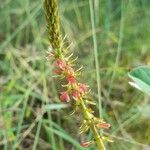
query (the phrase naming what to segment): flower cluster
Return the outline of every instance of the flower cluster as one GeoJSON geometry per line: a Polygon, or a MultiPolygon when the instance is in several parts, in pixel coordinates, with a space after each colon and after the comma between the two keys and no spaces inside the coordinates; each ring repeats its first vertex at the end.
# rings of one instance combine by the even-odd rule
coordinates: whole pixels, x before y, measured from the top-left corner
{"type": "Polygon", "coordinates": [[[104,142],[102,141],[111,141],[108,137],[104,136],[99,128],[106,129],[110,128],[110,124],[106,123],[103,119],[95,117],[94,115],[94,111],[88,106],[91,105],[95,105],[91,99],[89,97],[89,86],[83,83],[80,83],[77,78],[80,74],[80,70],[81,68],[77,70],[74,69],[74,63],[76,59],[72,59],[72,54],[68,56],[67,49],[62,46],[63,42],[59,25],[60,25],[59,21],[58,8],[58,0],[44,0],[45,15],[46,17],[49,40],[54,51],[51,50],[51,47],[49,47],[49,51],[47,53],[47,58],[49,58],[53,57],[54,63],[54,73],[61,79],[65,79],[66,81],[66,85],[62,85],[63,87],[67,87],[65,91],[60,92],[60,100],[63,102],[69,102],[73,99],[73,104],[74,112],[79,110],[82,114],[83,116],[83,120],[81,125],[79,129],[80,129],[80,133],[84,133],[90,130],[92,131],[93,135],[93,140],[89,141],[82,142],[80,146],[86,147],[91,145],[95,143],[97,144],[98,150],[105,150],[104,142]]]}
{"type": "Polygon", "coordinates": [[[67,82],[66,86],[67,90],[62,92],[60,92],[60,100],[63,102],[69,102],[71,99],[78,100],[87,94],[89,90],[88,88],[89,86],[83,83],[79,83],[77,79],[77,74],[73,67],[73,63],[72,65],[70,60],[69,62],[69,59],[66,59],[62,57],[62,58],[57,57],[55,53],[53,52],[48,52],[48,56],[56,58],[54,60],[54,68],[55,66],[54,72],[55,74],[60,76],[61,78],[65,78],[67,82]]]}
{"type": "MultiPolygon", "coordinates": [[[[88,108],[88,105],[96,105],[90,99],[88,95],[90,90],[89,91],[89,86],[83,83],[80,83],[77,78],[77,77],[79,74],[78,70],[75,70],[74,68],[74,64],[71,62],[74,62],[72,58],[72,53],[68,58],[63,52],[59,53],[49,51],[47,52],[48,56],[49,57],[53,57],[54,59],[54,73],[62,79],[65,79],[67,83],[63,86],[67,88],[66,89],[65,91],[60,92],[60,97],[61,102],[70,102],[70,100],[74,100],[74,102],[78,104],[77,106],[81,108],[83,111],[85,119],[83,121],[80,127],[80,133],[82,133],[86,132],[93,126],[97,129],[101,128],[104,129],[108,129],[110,128],[110,124],[107,123],[101,119],[94,116],[94,111],[90,108],[88,108]]],[[[88,141],[81,143],[81,146],[86,147],[91,145],[95,143],[97,141],[93,140],[92,141],[88,141]]],[[[99,138],[107,139],[108,141],[108,138],[103,136],[99,138]]]]}

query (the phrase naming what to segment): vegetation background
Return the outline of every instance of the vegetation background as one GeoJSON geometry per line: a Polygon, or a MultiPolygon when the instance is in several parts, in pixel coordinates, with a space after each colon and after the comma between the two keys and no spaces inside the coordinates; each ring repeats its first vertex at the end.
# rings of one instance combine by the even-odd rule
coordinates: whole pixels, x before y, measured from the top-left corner
{"type": "MultiPolygon", "coordinates": [[[[84,65],[82,80],[90,85],[92,89],[92,94],[94,101],[98,103],[97,87],[96,72],[94,60],[94,53],[98,57],[100,71],[99,75],[101,79],[101,88],[103,112],[103,116],[106,121],[110,123],[112,127],[106,134],[113,138],[114,142],[106,145],[108,150],[150,150],[150,138],[150,99],[142,93],[137,91],[128,84],[128,80],[127,72],[133,67],[145,64],[150,64],[150,0],[93,0],[94,8],[90,11],[90,4],[88,0],[60,0],[60,17],[63,36],[67,35],[66,38],[68,43],[72,43],[70,50],[76,54],[79,58],[77,62],[79,66],[84,65]],[[92,30],[91,21],[95,21],[95,26],[92,30]],[[94,39],[93,30],[97,31],[94,39]],[[93,53],[95,48],[99,52],[93,53]],[[90,17],[92,12],[95,13],[90,17]]],[[[39,0],[0,0],[0,150],[13,150],[17,149],[30,150],[83,150],[79,143],[83,140],[91,138],[91,132],[86,136],[79,136],[78,129],[81,119],[81,115],[76,115],[70,116],[71,109],[60,103],[57,95],[58,91],[58,84],[52,76],[52,67],[51,62],[45,60],[45,55],[49,44],[46,31],[46,23],[42,6],[43,1],[39,0]]],[[[89,150],[96,150],[94,146],[86,149],[89,150]]],[[[98,115],[98,104],[95,113],[98,115]]]]}

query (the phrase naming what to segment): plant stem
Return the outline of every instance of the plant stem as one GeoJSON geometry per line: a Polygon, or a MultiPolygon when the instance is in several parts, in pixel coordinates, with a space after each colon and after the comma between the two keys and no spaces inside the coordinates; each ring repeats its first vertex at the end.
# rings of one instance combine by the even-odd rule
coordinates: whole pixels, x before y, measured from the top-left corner
{"type": "Polygon", "coordinates": [[[80,102],[80,104],[82,112],[83,112],[84,118],[86,118],[87,121],[90,122],[91,132],[92,130],[93,134],[95,140],[98,147],[98,150],[106,150],[102,139],[101,136],[98,131],[94,123],[93,122],[92,118],[87,110],[87,108],[84,101],[82,100],[84,99],[80,99],[81,104],[80,102]]]}
{"type": "Polygon", "coordinates": [[[98,52],[97,40],[96,33],[95,24],[94,17],[94,13],[92,0],[89,0],[90,10],[91,19],[92,31],[93,44],[94,48],[94,55],[96,70],[96,75],[97,85],[98,97],[99,111],[99,115],[101,119],[102,117],[102,104],[101,89],[101,84],[100,71],[99,67],[98,52]]]}
{"type": "Polygon", "coordinates": [[[115,79],[116,74],[116,70],[119,65],[119,61],[121,56],[122,46],[123,38],[124,32],[123,34],[124,28],[124,16],[125,18],[124,13],[124,4],[123,0],[121,2],[121,18],[120,23],[119,38],[117,51],[116,58],[113,71],[110,82],[108,92],[109,97],[110,95],[112,90],[112,86],[115,79]]]}

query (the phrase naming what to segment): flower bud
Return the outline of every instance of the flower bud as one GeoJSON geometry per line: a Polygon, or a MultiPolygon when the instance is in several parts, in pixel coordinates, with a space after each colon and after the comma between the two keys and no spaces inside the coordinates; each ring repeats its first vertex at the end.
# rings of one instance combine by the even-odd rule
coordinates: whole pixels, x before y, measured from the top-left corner
{"type": "Polygon", "coordinates": [[[82,142],[80,145],[83,147],[87,147],[93,144],[95,142],[91,141],[84,141],[86,142],[82,142]]]}
{"type": "Polygon", "coordinates": [[[79,89],[80,93],[84,93],[88,91],[88,86],[86,84],[80,83],[79,84],[79,89]]]}
{"type": "Polygon", "coordinates": [[[81,96],[80,95],[79,91],[75,90],[72,92],[72,94],[73,98],[77,99],[81,96]]]}
{"type": "Polygon", "coordinates": [[[70,75],[68,76],[67,77],[67,81],[72,84],[75,84],[76,82],[76,80],[74,76],[70,75]]]}
{"type": "Polygon", "coordinates": [[[108,123],[104,123],[106,122],[97,124],[97,127],[105,129],[108,129],[112,126],[108,123]]]}
{"type": "Polygon", "coordinates": [[[55,61],[55,65],[61,69],[61,70],[65,70],[67,65],[65,61],[61,59],[59,59],[55,61]]]}
{"type": "Polygon", "coordinates": [[[61,93],[60,97],[60,100],[63,102],[69,102],[70,100],[69,94],[65,91],[66,92],[61,92],[60,95],[61,93]]]}

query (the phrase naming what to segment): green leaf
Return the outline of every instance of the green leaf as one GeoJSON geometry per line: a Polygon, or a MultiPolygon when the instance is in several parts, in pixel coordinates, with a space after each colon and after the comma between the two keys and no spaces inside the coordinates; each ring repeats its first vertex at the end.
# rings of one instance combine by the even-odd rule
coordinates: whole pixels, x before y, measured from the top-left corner
{"type": "Polygon", "coordinates": [[[129,76],[133,81],[134,82],[129,82],[131,85],[145,93],[149,95],[150,95],[150,67],[148,66],[142,66],[138,67],[134,69],[128,74],[129,76]]]}
{"type": "Polygon", "coordinates": [[[46,104],[48,105],[44,105],[43,108],[45,110],[57,110],[65,108],[69,107],[68,106],[67,104],[46,104]]]}

